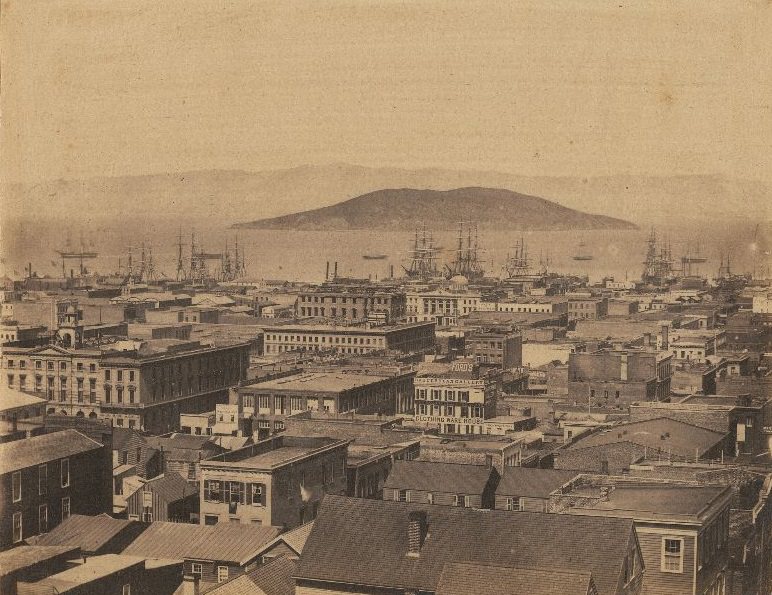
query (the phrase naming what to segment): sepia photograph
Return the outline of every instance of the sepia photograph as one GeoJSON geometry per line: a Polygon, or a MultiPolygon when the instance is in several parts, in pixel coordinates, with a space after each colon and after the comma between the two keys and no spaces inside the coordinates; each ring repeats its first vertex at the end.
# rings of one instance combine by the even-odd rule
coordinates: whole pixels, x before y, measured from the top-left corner
{"type": "Polygon", "coordinates": [[[0,595],[772,595],[772,3],[762,0],[283,0],[0,0],[0,595]]]}

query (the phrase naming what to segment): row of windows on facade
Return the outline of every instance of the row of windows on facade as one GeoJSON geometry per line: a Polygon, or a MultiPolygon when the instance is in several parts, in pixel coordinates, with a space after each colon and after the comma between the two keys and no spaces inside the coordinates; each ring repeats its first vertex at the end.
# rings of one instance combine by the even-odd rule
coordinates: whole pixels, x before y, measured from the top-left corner
{"type": "Polygon", "coordinates": [[[321,336],[321,341],[319,336],[297,335],[284,335],[282,340],[282,335],[266,335],[266,340],[287,342],[292,343],[322,343],[337,344],[382,346],[384,343],[384,338],[358,337],[343,337],[321,336]]]}
{"type": "MultiPolygon", "coordinates": [[[[45,393],[48,399],[52,401],[56,399],[57,385],[55,377],[48,375],[45,390],[44,390],[42,376],[35,375],[34,392],[41,394],[45,393]]],[[[60,403],[68,400],[68,379],[60,376],[58,393],[60,403]]],[[[85,403],[85,384],[83,378],[76,378],[76,390],[77,402],[85,403]]],[[[96,380],[92,378],[89,382],[88,402],[93,403],[97,402],[96,385],[96,380]]],[[[18,375],[18,389],[22,391],[27,390],[27,375],[18,375]]],[[[110,403],[112,399],[112,387],[104,385],[105,402],[110,403]]],[[[136,387],[128,386],[129,403],[135,403],[136,387]]],[[[124,387],[116,387],[117,402],[123,403],[124,387]]],[[[7,379],[8,388],[16,388],[14,374],[8,374],[7,379]]]]}
{"type": "MultiPolygon", "coordinates": [[[[243,403],[245,407],[256,407],[259,413],[274,413],[292,414],[308,410],[315,411],[321,409],[330,412],[335,406],[335,399],[329,398],[323,399],[320,406],[318,398],[300,397],[286,397],[278,395],[264,395],[244,395],[243,403]]],[[[357,392],[354,396],[339,400],[340,411],[346,411],[352,408],[370,404],[375,404],[383,400],[384,396],[372,389],[357,392]]]]}
{"type": "Polygon", "coordinates": [[[416,406],[417,413],[420,415],[433,415],[437,416],[442,415],[452,417],[471,418],[480,418],[484,417],[484,406],[479,404],[474,404],[470,406],[440,405],[436,404],[430,405],[423,403],[417,403],[416,406]]]}
{"type": "MultiPolygon", "coordinates": [[[[320,307],[300,307],[300,316],[327,316],[326,311],[324,307],[318,308],[320,307]]],[[[330,308],[330,317],[338,317],[338,313],[337,308],[330,308]]],[[[356,319],[358,318],[359,312],[355,307],[351,312],[351,316],[356,319]]],[[[347,315],[347,308],[342,308],[339,316],[346,317],[347,315]]],[[[367,311],[363,312],[363,316],[367,316],[367,311]]]]}
{"type": "MultiPolygon", "coordinates": [[[[12,538],[14,543],[19,543],[24,539],[23,528],[23,512],[15,512],[12,517],[13,533],[12,538]]],[[[49,511],[48,504],[42,504],[38,506],[38,534],[42,534],[48,532],[49,528],[49,511]]],[[[70,517],[71,503],[70,497],[63,497],[61,500],[61,520],[63,521],[70,517]]]]}
{"type": "MultiPolygon", "coordinates": [[[[329,297],[331,303],[337,303],[338,296],[320,296],[316,295],[312,296],[308,295],[301,295],[299,298],[300,302],[309,303],[326,303],[329,297]]],[[[347,303],[347,299],[353,304],[358,304],[357,300],[361,300],[365,305],[369,299],[366,297],[348,297],[342,296],[340,299],[341,303],[347,303]]],[[[371,303],[385,305],[390,302],[390,298],[384,297],[370,297],[371,303]]]]}
{"type": "MultiPolygon", "coordinates": [[[[452,506],[471,508],[473,505],[473,496],[462,494],[452,494],[452,506]]],[[[412,490],[401,489],[393,491],[393,500],[401,502],[412,502],[412,490]]],[[[434,493],[430,492],[426,492],[426,502],[429,504],[434,504],[434,493]]]]}
{"type": "Polygon", "coordinates": [[[456,401],[458,396],[458,402],[468,402],[470,394],[469,391],[458,391],[446,389],[445,388],[443,396],[443,389],[424,389],[416,388],[415,393],[416,399],[427,400],[427,399],[434,400],[456,401]]]}
{"type": "MultiPolygon", "coordinates": [[[[266,506],[267,486],[263,483],[250,483],[222,480],[204,480],[204,502],[236,504],[256,506],[266,506]]],[[[318,478],[321,485],[329,485],[335,482],[335,464],[321,466],[314,473],[322,474],[318,478]]],[[[298,482],[302,490],[308,479],[303,471],[298,482]]],[[[281,480],[277,479],[277,488],[281,488],[281,480]]]]}
{"type": "MultiPolygon", "coordinates": [[[[46,495],[48,492],[49,483],[48,464],[43,464],[38,466],[38,496],[46,495]]],[[[12,502],[21,502],[23,496],[22,491],[22,471],[17,471],[12,473],[12,502]]],[[[65,488],[70,486],[70,471],[69,458],[60,459],[60,487],[65,488]]]]}
{"type": "MultiPolygon", "coordinates": [[[[219,583],[227,581],[229,577],[229,569],[227,566],[217,565],[217,582],[219,583]]],[[[191,575],[200,579],[203,574],[203,563],[191,563],[191,575]]],[[[126,595],[125,593],[122,595],[126,595]]]]}
{"type": "MultiPolygon", "coordinates": [[[[199,358],[199,366],[202,371],[209,371],[213,367],[221,368],[225,365],[237,368],[239,361],[238,355],[234,355],[230,357],[219,357],[214,361],[210,358],[199,358]]],[[[88,372],[97,373],[97,365],[94,361],[89,363],[75,362],[75,372],[85,372],[88,365],[88,372]]],[[[105,381],[110,381],[114,371],[117,382],[121,382],[124,378],[124,370],[105,368],[104,373],[105,381]]],[[[159,368],[161,377],[174,375],[173,363],[159,368]]],[[[45,361],[47,370],[52,371],[57,368],[57,362],[50,360],[45,361]]],[[[68,361],[58,361],[58,367],[59,371],[68,371],[68,361]]],[[[42,371],[44,360],[33,359],[35,369],[42,371]]],[[[135,382],[135,370],[126,370],[128,374],[128,382],[135,382]]],[[[27,369],[27,360],[18,360],[18,369],[27,369]]],[[[6,364],[7,368],[16,368],[16,360],[8,359],[6,364]]],[[[178,362],[176,370],[177,375],[183,375],[183,364],[178,362]]],[[[151,381],[155,381],[156,375],[156,367],[151,369],[151,381]]],[[[188,372],[192,372],[193,363],[190,359],[187,364],[188,372]]]]}

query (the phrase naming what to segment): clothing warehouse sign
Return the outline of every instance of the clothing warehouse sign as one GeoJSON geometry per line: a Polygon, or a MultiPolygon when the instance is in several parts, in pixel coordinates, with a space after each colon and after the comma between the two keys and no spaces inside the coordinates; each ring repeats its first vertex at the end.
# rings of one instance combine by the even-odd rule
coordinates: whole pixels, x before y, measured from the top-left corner
{"type": "Polygon", "coordinates": [[[433,423],[456,424],[482,424],[484,420],[482,417],[469,418],[445,416],[414,415],[415,422],[424,423],[433,423]]]}

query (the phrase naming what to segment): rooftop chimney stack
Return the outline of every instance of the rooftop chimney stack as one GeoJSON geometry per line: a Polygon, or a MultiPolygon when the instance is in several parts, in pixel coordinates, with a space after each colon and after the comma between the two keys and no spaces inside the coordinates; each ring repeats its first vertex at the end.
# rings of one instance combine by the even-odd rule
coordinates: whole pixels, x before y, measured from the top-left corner
{"type": "Polygon", "coordinates": [[[422,511],[410,511],[408,521],[408,556],[418,556],[427,534],[428,525],[426,512],[422,511]]]}
{"type": "Polygon", "coordinates": [[[181,592],[182,595],[199,595],[200,591],[199,578],[191,575],[186,574],[183,576],[183,580],[181,592]]]}
{"type": "Polygon", "coordinates": [[[667,351],[669,347],[669,327],[666,325],[662,325],[661,330],[662,340],[662,344],[661,351],[667,351]]]}

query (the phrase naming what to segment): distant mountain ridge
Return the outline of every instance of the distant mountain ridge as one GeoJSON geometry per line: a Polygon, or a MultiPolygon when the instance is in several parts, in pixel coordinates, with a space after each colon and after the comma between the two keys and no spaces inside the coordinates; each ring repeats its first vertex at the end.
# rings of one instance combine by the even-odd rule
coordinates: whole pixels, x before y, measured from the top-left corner
{"type": "Polygon", "coordinates": [[[34,184],[0,183],[0,217],[36,221],[42,217],[58,222],[81,222],[85,212],[91,222],[113,222],[115,218],[159,220],[170,220],[176,225],[185,219],[228,224],[278,216],[326,206],[384,188],[423,188],[437,190],[470,187],[504,188],[529,195],[545,197],[569,208],[626,219],[642,225],[671,223],[691,220],[712,222],[723,219],[769,220],[769,188],[759,181],[728,178],[720,175],[688,175],[658,176],[631,174],[604,176],[526,176],[504,172],[426,168],[370,167],[341,163],[322,165],[307,165],[267,171],[252,171],[219,169],[65,180],[50,180],[34,184]]]}
{"type": "Polygon", "coordinates": [[[582,212],[539,197],[527,195],[500,188],[466,187],[448,190],[439,190],[406,188],[377,190],[333,205],[282,216],[243,223],[233,224],[234,228],[302,230],[392,229],[397,230],[411,229],[418,222],[427,222],[433,230],[448,230],[457,228],[459,220],[466,220],[486,229],[545,230],[588,229],[638,229],[634,223],[620,219],[582,212]]]}

